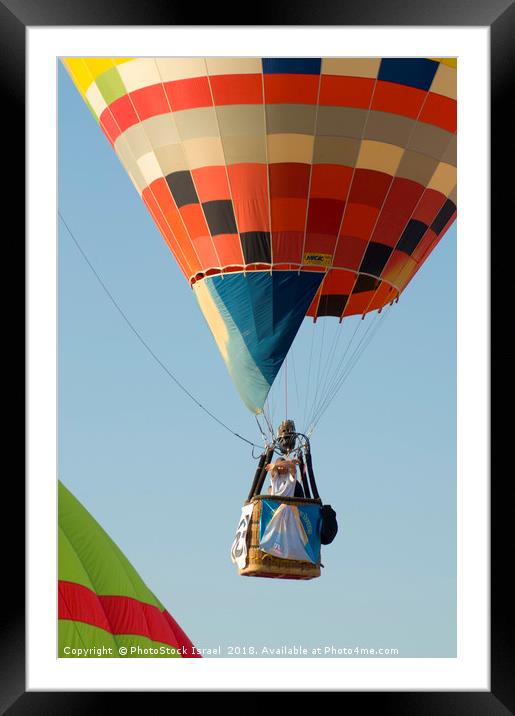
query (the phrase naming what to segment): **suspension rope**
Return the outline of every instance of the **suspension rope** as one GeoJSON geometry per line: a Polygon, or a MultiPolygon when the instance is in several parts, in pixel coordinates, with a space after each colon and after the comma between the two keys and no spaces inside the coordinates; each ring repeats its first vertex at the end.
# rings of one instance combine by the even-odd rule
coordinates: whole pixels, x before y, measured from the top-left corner
{"type": "Polygon", "coordinates": [[[286,356],[285,359],[284,363],[285,367],[284,373],[285,379],[285,419],[288,419],[288,356],[286,356]]]}
{"type": "MultiPolygon", "coordinates": [[[[336,369],[330,378],[329,384],[325,390],[321,395],[321,397],[317,404],[315,405],[311,414],[311,424],[314,421],[320,409],[334,392],[339,382],[340,378],[345,372],[356,351],[356,347],[350,354],[348,362],[346,363],[346,358],[359,332],[362,325],[363,325],[361,320],[356,322],[356,327],[339,361],[336,369]]],[[[361,344],[362,336],[358,343],[358,348],[361,344]]]]}
{"type": "Polygon", "coordinates": [[[328,391],[323,401],[321,401],[314,412],[311,425],[308,434],[312,434],[320,419],[334,399],[361,356],[368,343],[366,339],[374,322],[371,321],[365,332],[361,337],[357,345],[340,373],[336,375],[330,391],[328,391]]]}
{"type": "Polygon", "coordinates": [[[298,406],[300,403],[298,384],[296,372],[296,368],[294,356],[295,351],[293,350],[290,354],[291,357],[292,371],[294,382],[296,397],[298,406]]]}
{"type": "Polygon", "coordinates": [[[258,426],[258,428],[262,436],[265,447],[267,447],[268,443],[268,438],[263,429],[257,415],[254,415],[255,419],[258,426]]]}
{"type": "Polygon", "coordinates": [[[273,428],[270,413],[269,399],[267,396],[267,399],[263,408],[263,416],[267,425],[268,431],[269,429],[270,436],[273,440],[273,428]]]}
{"type": "Polygon", "coordinates": [[[310,381],[311,375],[312,362],[314,343],[316,322],[313,320],[313,326],[311,338],[311,343],[308,366],[308,373],[307,380],[305,386],[305,396],[303,410],[303,425],[307,426],[308,418],[308,396],[311,391],[311,385],[310,381]]]}
{"type": "Polygon", "coordinates": [[[318,399],[320,384],[320,378],[322,361],[322,357],[324,353],[324,349],[326,326],[326,321],[323,321],[322,328],[322,333],[320,343],[320,348],[318,352],[318,364],[316,373],[316,377],[314,387],[314,394],[312,403],[310,407],[309,414],[311,415],[313,412],[318,399]]]}
{"type": "MultiPolygon", "coordinates": [[[[267,397],[266,405],[267,419],[267,423],[272,436],[273,434],[273,428],[275,408],[275,390],[270,390],[267,397]]],[[[275,379],[279,382],[279,376],[275,379]]]]}
{"type": "MultiPolygon", "coordinates": [[[[294,346],[284,362],[275,384],[268,396],[263,412],[272,440],[274,436],[272,425],[273,417],[273,407],[281,392],[285,403],[286,418],[288,417],[289,401],[287,373],[290,361],[293,368],[297,394],[297,408],[304,408],[302,422],[305,434],[311,436],[321,419],[332,403],[375,335],[387,312],[382,309],[371,316],[368,322],[357,318],[352,332],[346,339],[342,338],[345,327],[337,325],[332,336],[326,329],[329,324],[326,319],[323,324],[321,334],[316,336],[321,346],[315,348],[315,340],[316,326],[313,327],[309,349],[305,354],[310,357],[305,368],[309,376],[304,386],[304,394],[299,400],[297,381],[297,370],[294,360],[294,346]],[[326,343],[329,351],[323,351],[326,343]]],[[[351,327],[350,318],[346,323],[351,327]]]]}
{"type": "Polygon", "coordinates": [[[312,434],[316,426],[340,390],[362,355],[377,333],[380,327],[385,321],[389,311],[384,314],[376,314],[373,321],[371,321],[367,330],[360,340],[334,387],[334,388],[327,396],[325,402],[318,407],[317,413],[314,417],[308,435],[312,434]]]}
{"type": "MultiPolygon", "coordinates": [[[[329,395],[332,391],[335,380],[340,373],[346,357],[361,325],[361,321],[356,324],[355,329],[350,339],[346,345],[343,354],[339,360],[334,374],[330,379],[329,384],[325,390],[325,396],[329,395]]],[[[312,425],[316,410],[316,402],[313,400],[313,404],[306,418],[306,432],[309,432],[308,428],[312,425]]]]}
{"type": "Polygon", "coordinates": [[[345,328],[338,323],[335,327],[333,340],[329,351],[327,357],[323,372],[323,382],[320,393],[322,397],[326,395],[326,390],[333,374],[333,364],[338,352],[337,350],[345,328]]]}
{"type": "Polygon", "coordinates": [[[134,334],[162,369],[181,390],[200,408],[210,417],[230,433],[250,445],[261,449],[261,446],[256,444],[242,436],[233,430],[208,409],[176,378],[139,333],[117,302],[87,256],[62,215],[58,210],[58,214],[69,235],[74,242],[83,258],[86,262],[112,303],[124,320],[134,334]]]}

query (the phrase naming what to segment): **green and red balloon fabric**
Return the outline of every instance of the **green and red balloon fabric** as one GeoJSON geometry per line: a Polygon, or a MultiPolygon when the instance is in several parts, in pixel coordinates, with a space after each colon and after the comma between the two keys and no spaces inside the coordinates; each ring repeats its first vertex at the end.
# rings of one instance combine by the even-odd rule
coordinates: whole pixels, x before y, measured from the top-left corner
{"type": "Polygon", "coordinates": [[[185,633],[150,590],[118,547],[98,523],[64,485],[58,482],[58,656],[64,658],[83,657],[102,658],[165,658],[169,657],[196,658],[200,656],[185,633]]]}

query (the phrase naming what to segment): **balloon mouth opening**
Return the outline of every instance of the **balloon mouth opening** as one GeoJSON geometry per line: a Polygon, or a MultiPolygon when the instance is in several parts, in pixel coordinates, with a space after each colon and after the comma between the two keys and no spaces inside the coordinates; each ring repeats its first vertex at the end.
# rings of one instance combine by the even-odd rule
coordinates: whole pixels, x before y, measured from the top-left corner
{"type": "Polygon", "coordinates": [[[269,272],[277,269],[289,270],[290,266],[289,264],[283,266],[278,264],[275,265],[267,263],[255,263],[251,264],[241,264],[229,265],[221,267],[213,267],[196,273],[189,278],[190,285],[192,286],[197,282],[209,277],[217,275],[221,275],[233,273],[243,273],[259,271],[265,271],[269,272]]]}

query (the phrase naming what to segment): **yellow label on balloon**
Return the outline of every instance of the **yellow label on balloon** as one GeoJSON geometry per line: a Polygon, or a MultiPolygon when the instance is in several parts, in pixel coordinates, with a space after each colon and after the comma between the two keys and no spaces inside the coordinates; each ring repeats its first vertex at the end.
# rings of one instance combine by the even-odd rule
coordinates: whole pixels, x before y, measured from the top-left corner
{"type": "Polygon", "coordinates": [[[332,256],[333,255],[329,254],[311,252],[309,253],[305,253],[303,257],[303,263],[308,265],[330,266],[332,261],[332,256]]]}

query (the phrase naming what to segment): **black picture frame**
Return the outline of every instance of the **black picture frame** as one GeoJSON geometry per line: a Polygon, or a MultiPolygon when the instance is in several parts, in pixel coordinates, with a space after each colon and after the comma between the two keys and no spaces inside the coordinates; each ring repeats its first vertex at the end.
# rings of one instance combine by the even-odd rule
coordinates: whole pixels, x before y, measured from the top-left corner
{"type": "MultiPolygon", "coordinates": [[[[25,126],[25,40],[27,27],[80,25],[176,25],[260,25],[463,26],[490,27],[491,48],[491,234],[502,246],[503,230],[511,225],[507,213],[513,203],[512,184],[507,180],[513,160],[513,144],[509,139],[515,122],[513,101],[515,66],[515,3],[511,0],[462,0],[439,4],[431,0],[412,0],[408,3],[385,3],[380,0],[338,1],[277,0],[251,8],[243,5],[221,14],[219,5],[203,5],[199,24],[199,8],[187,3],[180,6],[167,0],[69,0],[64,3],[57,0],[0,0],[0,51],[2,55],[1,80],[10,140],[16,149],[16,161],[12,163],[12,171],[18,172],[9,187],[9,202],[18,218],[26,215],[23,203],[25,126]]],[[[510,482],[511,468],[492,470],[491,489],[491,691],[450,692],[341,692],[338,697],[342,709],[365,707],[398,716],[423,716],[449,714],[505,716],[515,711],[512,609],[512,598],[508,584],[512,561],[510,482]]],[[[19,714],[63,714],[102,713],[112,708],[112,693],[78,692],[25,692],[25,549],[23,523],[25,496],[24,481],[18,468],[4,484],[4,505],[17,505],[16,539],[4,532],[3,567],[6,604],[1,628],[0,665],[0,713],[19,714]]],[[[492,280],[497,272],[492,269],[491,308],[508,305],[507,282],[492,280]]],[[[499,351],[499,366],[495,375],[509,376],[506,352],[499,351]]],[[[19,235],[16,244],[19,262],[25,266],[24,243],[19,235]]],[[[500,323],[497,311],[492,310],[491,330],[500,323]]],[[[140,694],[130,693],[131,704],[142,703],[140,694]]],[[[492,456],[502,443],[491,440],[492,456]]],[[[492,261],[500,251],[492,240],[492,261]]],[[[501,428],[501,420],[494,421],[492,412],[491,427],[501,428]]],[[[22,234],[22,223],[19,218],[17,233],[22,234]]],[[[217,694],[209,707],[216,708],[217,694]]]]}

